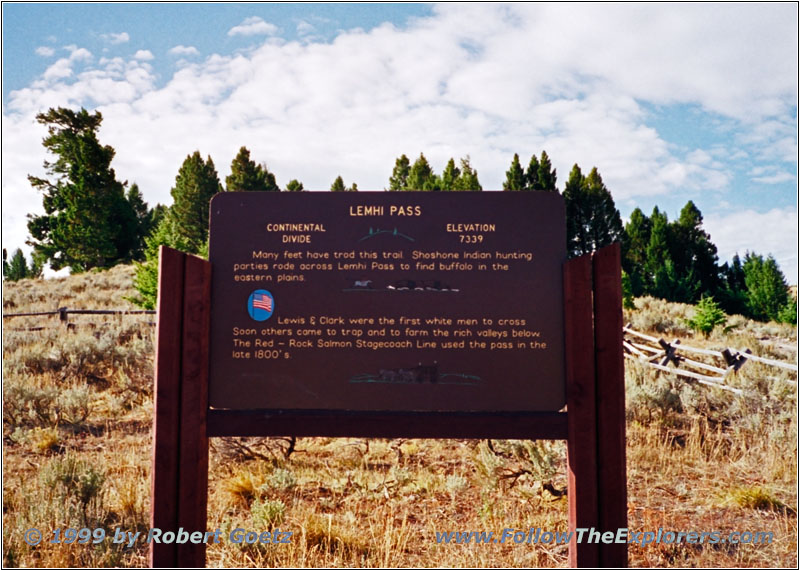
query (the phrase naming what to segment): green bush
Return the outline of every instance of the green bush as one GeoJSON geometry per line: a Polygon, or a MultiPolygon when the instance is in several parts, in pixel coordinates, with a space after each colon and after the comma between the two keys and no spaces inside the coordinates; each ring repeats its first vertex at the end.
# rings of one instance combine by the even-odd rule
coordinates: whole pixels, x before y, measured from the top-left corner
{"type": "Polygon", "coordinates": [[[727,320],[726,314],[722,311],[712,297],[702,297],[695,309],[695,313],[694,317],[686,321],[687,325],[697,332],[701,333],[707,337],[714,329],[718,325],[724,325],[727,320]]]}
{"type": "Polygon", "coordinates": [[[794,297],[790,296],[787,303],[780,311],[777,316],[779,322],[787,323],[793,325],[797,325],[797,301],[794,297]]]}

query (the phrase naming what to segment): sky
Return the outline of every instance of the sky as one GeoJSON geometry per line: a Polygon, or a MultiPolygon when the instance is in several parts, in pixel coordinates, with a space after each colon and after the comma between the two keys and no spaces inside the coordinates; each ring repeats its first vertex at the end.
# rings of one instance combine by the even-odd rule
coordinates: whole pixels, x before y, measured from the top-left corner
{"type": "Polygon", "coordinates": [[[365,191],[386,189],[396,157],[425,155],[439,174],[450,158],[469,157],[485,190],[500,190],[515,152],[524,164],[545,149],[557,170],[560,190],[575,163],[586,173],[596,166],[625,220],[637,206],[649,215],[656,206],[673,221],[690,199],[701,211],[722,263],[748,252],[775,256],[789,283],[797,284],[798,50],[798,7],[797,3],[511,4],[24,4],[2,4],[2,244],[10,252],[19,247],[29,253],[26,213],[42,213],[41,196],[30,186],[26,175],[45,176],[44,128],[35,121],[36,114],[57,106],[101,111],[100,141],[117,150],[113,163],[118,179],[137,183],[148,204],[171,204],[170,190],[183,160],[196,150],[213,159],[223,183],[238,148],[246,145],[255,161],[266,164],[281,186],[296,178],[309,190],[327,190],[337,176],[365,191]]]}

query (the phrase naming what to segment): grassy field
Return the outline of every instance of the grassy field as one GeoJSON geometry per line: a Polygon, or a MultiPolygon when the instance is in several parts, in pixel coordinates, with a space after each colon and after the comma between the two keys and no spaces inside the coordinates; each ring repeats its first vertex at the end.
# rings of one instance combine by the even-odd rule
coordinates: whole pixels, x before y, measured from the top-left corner
{"type": "MultiPolygon", "coordinates": [[[[447,440],[385,440],[301,438],[290,448],[289,439],[211,439],[208,528],[293,531],[290,545],[237,545],[225,540],[208,548],[208,565],[218,567],[396,567],[562,567],[567,565],[567,547],[553,544],[437,544],[435,532],[567,529],[565,445],[559,442],[447,440]]],[[[3,344],[3,565],[32,567],[145,566],[147,549],[141,540],[130,549],[107,539],[91,545],[50,543],[54,529],[81,528],[146,532],[148,528],[152,401],[153,315],[120,317],[70,316],[76,327],[68,332],[54,316],[4,319],[3,344]],[[34,526],[46,537],[38,547],[25,544],[22,534],[34,526]]],[[[656,372],[626,360],[629,528],[634,531],[772,532],[771,544],[665,544],[629,547],[631,567],[797,567],[797,390],[791,373],[749,361],[730,382],[745,392],[740,396],[656,372]]],[[[624,318],[640,331],[709,348],[738,347],[775,359],[792,360],[795,354],[779,345],[797,345],[795,327],[756,323],[737,316],[728,319],[729,331],[713,333],[708,339],[694,338],[685,323],[693,308],[643,297],[624,318]]],[[[49,311],[59,307],[97,309],[130,307],[132,268],[119,267],[109,271],[46,281],[30,280],[4,284],[3,312],[49,311]]]]}

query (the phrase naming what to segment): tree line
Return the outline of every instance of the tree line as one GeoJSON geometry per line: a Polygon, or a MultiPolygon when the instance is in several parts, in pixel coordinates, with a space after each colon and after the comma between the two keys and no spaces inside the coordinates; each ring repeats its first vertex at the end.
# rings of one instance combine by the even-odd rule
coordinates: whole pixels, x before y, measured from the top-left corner
{"type": "MultiPolygon", "coordinates": [[[[36,116],[49,131],[42,144],[56,159],[43,163],[49,178],[28,177],[31,185],[43,194],[44,215],[29,215],[28,227],[34,252],[30,269],[19,250],[7,264],[4,250],[3,276],[8,279],[33,276],[47,262],[55,270],[68,266],[74,273],[123,263],[137,262],[135,282],[139,304],[152,309],[156,303],[158,247],[164,245],[204,256],[207,251],[209,202],[216,193],[234,190],[303,192],[303,183],[293,178],[282,190],[265,163],[256,164],[246,147],[239,148],[223,187],[211,156],[203,158],[198,150],[186,157],[179,169],[171,191],[172,205],[149,208],[136,185],[118,181],[111,164],[116,151],[100,143],[96,135],[102,121],[101,113],[55,108],[36,116]]],[[[773,257],[748,252],[742,261],[737,254],[731,263],[718,264],[717,248],[702,227],[702,214],[690,200],[673,222],[656,207],[649,217],[636,207],[625,226],[597,167],[585,174],[575,163],[563,187],[567,219],[567,251],[571,258],[619,241],[623,251],[623,283],[627,297],[646,295],[692,304],[712,296],[727,313],[737,313],[761,320],[796,321],[796,302],[788,293],[785,279],[773,257]]],[[[405,153],[396,159],[385,191],[483,191],[479,177],[468,156],[458,162],[452,157],[438,175],[422,152],[412,163],[405,153]]],[[[501,187],[508,192],[558,192],[557,173],[545,151],[532,155],[525,168],[515,153],[501,187]]],[[[338,175],[329,188],[333,192],[358,192],[355,181],[348,186],[338,175]]]]}

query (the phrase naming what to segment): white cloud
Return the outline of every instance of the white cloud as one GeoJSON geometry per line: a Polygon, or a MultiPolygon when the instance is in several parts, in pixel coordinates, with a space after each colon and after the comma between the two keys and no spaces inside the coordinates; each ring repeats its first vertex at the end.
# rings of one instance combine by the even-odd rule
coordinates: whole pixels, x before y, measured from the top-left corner
{"type": "Polygon", "coordinates": [[[133,57],[137,60],[142,61],[151,61],[156,58],[151,51],[147,50],[137,50],[133,57]]]}
{"type": "Polygon", "coordinates": [[[72,75],[72,69],[70,60],[65,58],[64,58],[58,60],[46,69],[42,77],[47,81],[52,81],[68,77],[72,75]]]}
{"type": "Polygon", "coordinates": [[[119,33],[112,33],[102,34],[101,38],[110,44],[115,45],[129,42],[130,38],[129,34],[126,32],[119,33]]]}
{"type": "Polygon", "coordinates": [[[704,218],[704,227],[718,247],[720,260],[730,260],[737,252],[742,258],[748,250],[764,256],[769,254],[773,255],[790,284],[798,284],[798,255],[797,251],[798,219],[796,208],[774,209],[765,212],[759,212],[753,209],[742,209],[726,214],[712,214],[704,218]]]}
{"type": "Polygon", "coordinates": [[[72,45],[64,47],[71,53],[69,57],[70,61],[87,61],[92,59],[92,54],[89,50],[72,45]]]}
{"type": "Polygon", "coordinates": [[[201,53],[193,46],[177,45],[169,50],[169,55],[182,56],[195,56],[201,53]]]}
{"type": "Polygon", "coordinates": [[[51,57],[55,54],[55,50],[51,47],[44,46],[36,47],[35,53],[40,56],[45,57],[51,57]]]}
{"type": "Polygon", "coordinates": [[[766,166],[753,168],[748,174],[752,177],[752,181],[763,184],[777,184],[796,181],[796,175],[794,174],[773,166],[766,166]]]}
{"type": "Polygon", "coordinates": [[[315,26],[308,22],[304,20],[300,20],[296,27],[297,34],[301,36],[307,36],[312,34],[316,32],[315,26]]]}
{"type": "Polygon", "coordinates": [[[275,25],[265,21],[261,17],[247,17],[242,23],[232,28],[228,32],[228,36],[233,36],[240,35],[244,36],[261,35],[273,35],[277,33],[279,29],[275,25]]]}
{"type": "MultiPolygon", "coordinates": [[[[514,152],[525,162],[545,148],[556,166],[561,188],[575,162],[586,172],[596,165],[619,205],[659,200],[677,191],[688,193],[703,211],[712,211],[732,183],[731,158],[760,165],[750,176],[765,184],[780,184],[796,162],[796,50],[796,28],[786,28],[788,5],[721,5],[464,4],[456,6],[435,5],[433,17],[416,20],[403,29],[387,24],[374,29],[342,31],[332,42],[269,42],[242,53],[197,58],[159,85],[149,63],[153,53],[140,49],[130,60],[115,58],[94,62],[89,51],[69,45],[70,57],[55,61],[41,77],[3,102],[3,197],[27,212],[39,201],[24,176],[42,170],[41,129],[34,125],[35,113],[54,105],[97,107],[104,113],[101,140],[117,149],[114,165],[120,179],[138,182],[148,202],[171,203],[169,191],[182,160],[196,149],[214,158],[222,180],[240,145],[247,145],[256,161],[266,161],[282,185],[296,177],[309,189],[326,190],[338,174],[367,191],[386,187],[395,158],[404,152],[413,160],[422,150],[438,172],[450,157],[470,156],[485,189],[499,189],[514,152]],[[663,105],[681,103],[722,116],[733,134],[729,143],[678,149],[648,125],[642,102],[663,105]]],[[[748,203],[748,216],[707,216],[706,225],[722,253],[749,250],[774,253],[782,266],[796,262],[796,224],[787,223],[787,210],[764,212],[748,203]],[[789,250],[775,248],[779,228],[789,250]],[[764,232],[752,220],[771,226],[764,232]]],[[[3,211],[3,235],[24,242],[24,218],[3,211]]],[[[175,57],[200,56],[196,47],[177,45],[168,52],[175,57]]],[[[236,28],[268,29],[271,24],[249,18],[236,28]]],[[[314,31],[300,22],[297,31],[314,31]]],[[[742,207],[739,197],[725,197],[742,207]]]]}

